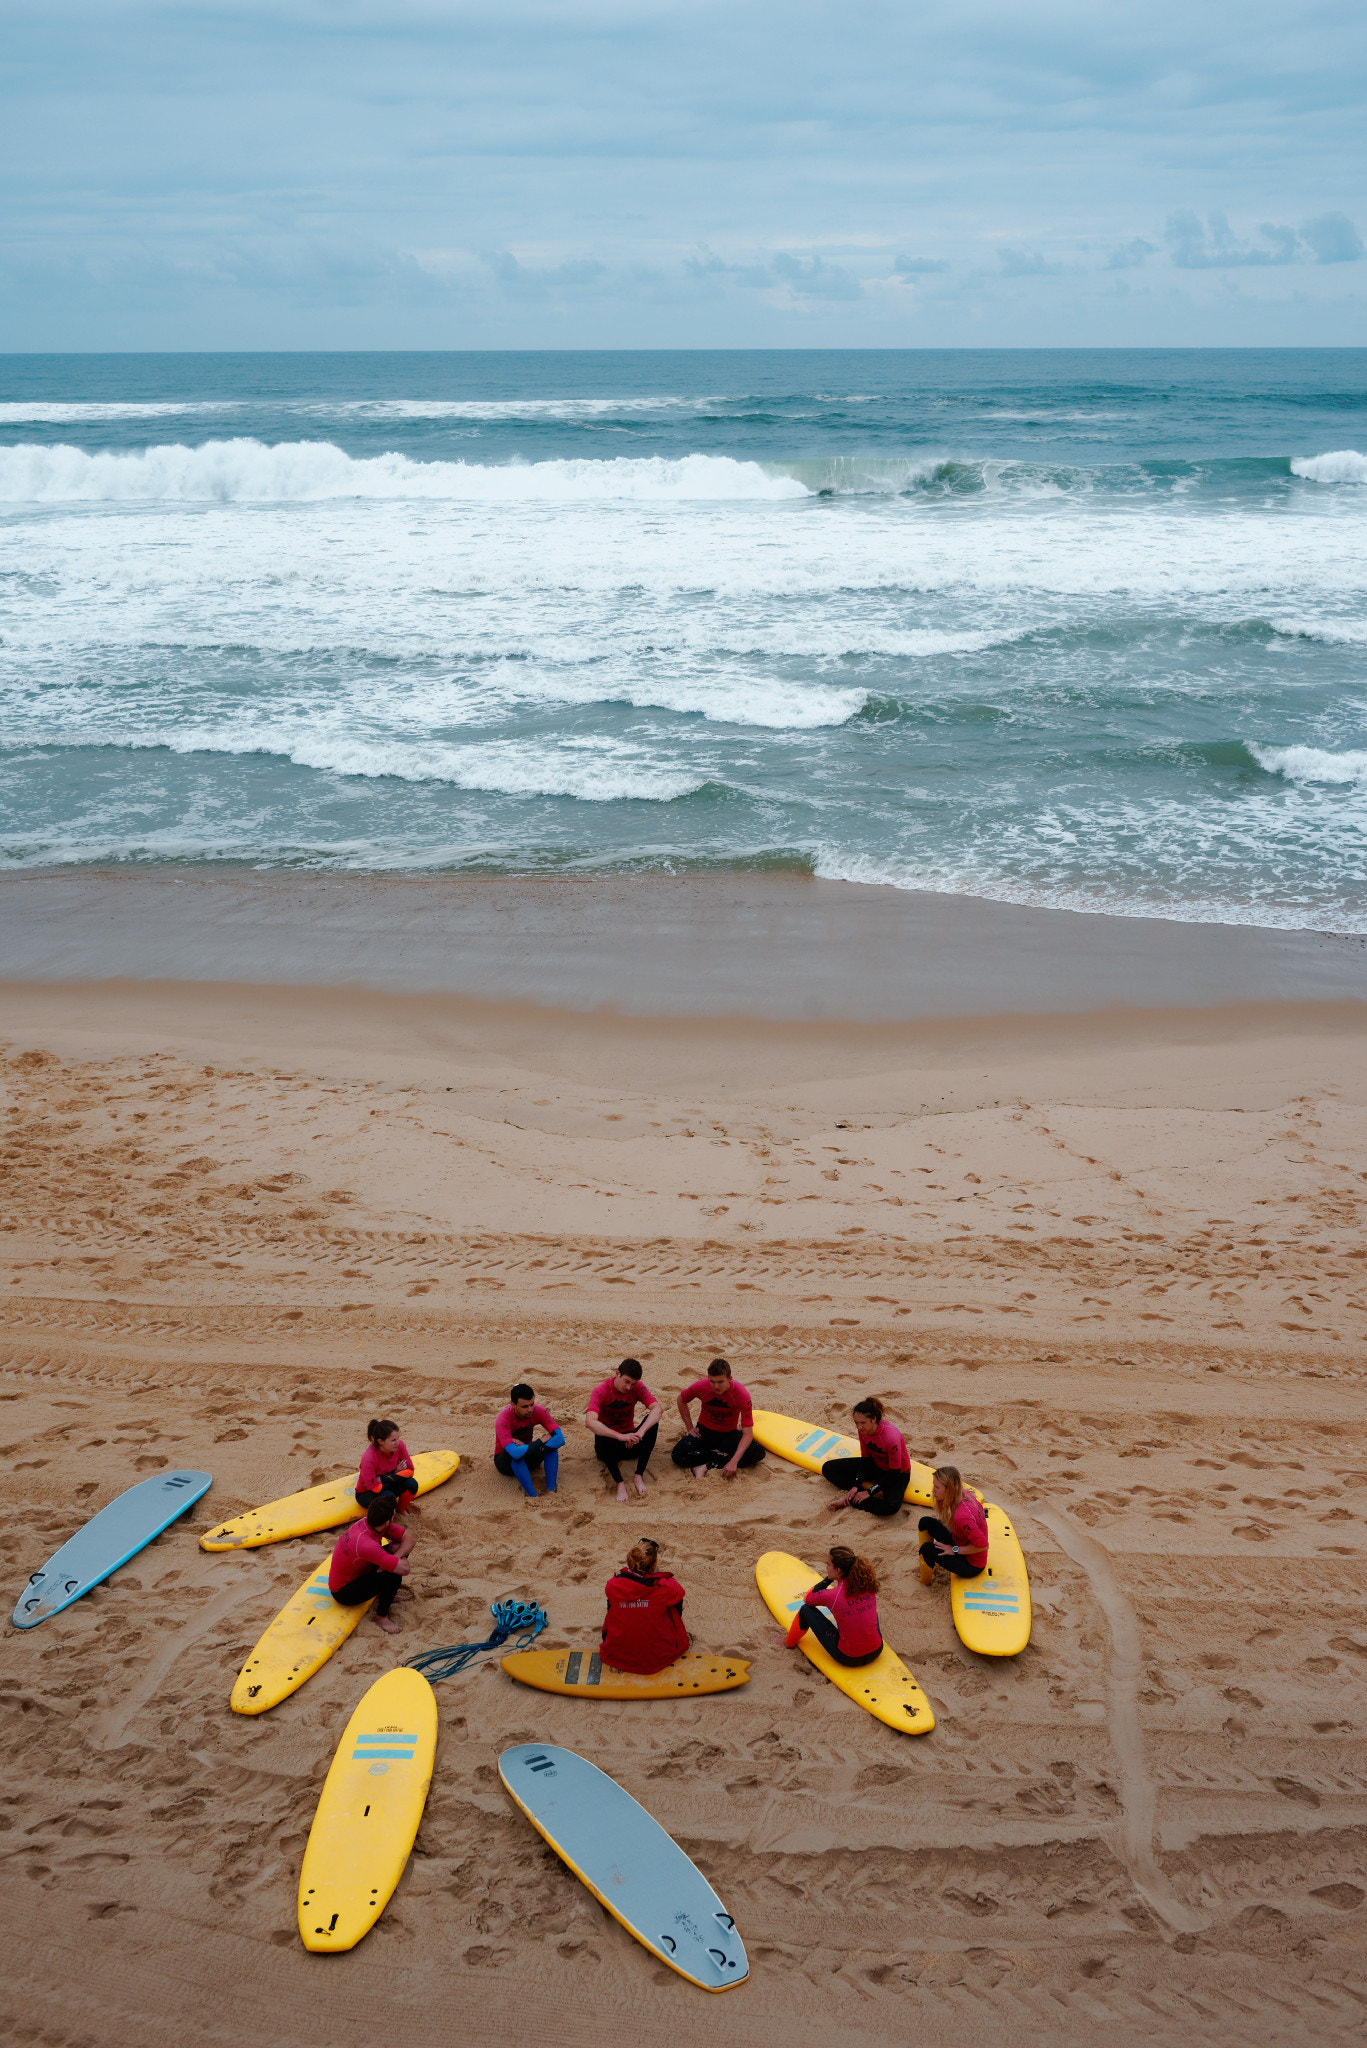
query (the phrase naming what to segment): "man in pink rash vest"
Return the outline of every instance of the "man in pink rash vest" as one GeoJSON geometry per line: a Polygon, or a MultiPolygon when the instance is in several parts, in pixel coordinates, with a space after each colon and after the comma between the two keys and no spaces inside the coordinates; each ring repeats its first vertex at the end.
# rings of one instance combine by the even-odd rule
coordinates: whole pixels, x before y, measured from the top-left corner
{"type": "Polygon", "coordinates": [[[367,1508],[364,1518],[349,1525],[335,1544],[329,1567],[329,1591],[338,1603],[350,1607],[375,1599],[377,1625],[388,1633],[399,1633],[399,1625],[390,1616],[390,1608],[397,1597],[412,1598],[401,1584],[412,1568],[408,1560],[414,1536],[393,1519],[395,1510],[392,1498],[383,1494],[367,1508]]]}
{"type": "Polygon", "coordinates": [[[730,1363],[720,1357],[711,1363],[706,1377],[694,1380],[677,1396],[677,1406],[685,1428],[685,1436],[672,1448],[672,1461],[681,1468],[691,1468],[695,1477],[702,1478],[710,1470],[719,1468],[725,1478],[733,1478],[740,1467],[753,1467],[765,1457],[764,1447],[754,1441],[752,1401],[747,1389],[733,1379],[730,1363]],[[695,1432],[691,1413],[693,1401],[701,1402],[698,1425],[695,1432]]]}
{"type": "Polygon", "coordinates": [[[528,1383],[519,1383],[511,1388],[509,1404],[496,1416],[494,1465],[502,1475],[515,1477],[526,1494],[534,1500],[537,1496],[532,1474],[542,1469],[548,1496],[558,1490],[558,1457],[565,1438],[548,1410],[536,1402],[533,1388],[528,1383]],[[536,1441],[535,1432],[539,1427],[547,1433],[544,1441],[536,1441]]]}
{"type": "Polygon", "coordinates": [[[661,1405],[643,1382],[640,1362],[628,1358],[591,1392],[584,1420],[594,1439],[595,1454],[617,1485],[617,1502],[624,1505],[630,1497],[620,1468],[623,1457],[632,1456],[637,1464],[632,1483],[638,1496],[646,1492],[645,1470],[657,1440],[661,1405]],[[647,1413],[638,1425],[636,1418],[637,1407],[644,1407],[647,1413]]]}

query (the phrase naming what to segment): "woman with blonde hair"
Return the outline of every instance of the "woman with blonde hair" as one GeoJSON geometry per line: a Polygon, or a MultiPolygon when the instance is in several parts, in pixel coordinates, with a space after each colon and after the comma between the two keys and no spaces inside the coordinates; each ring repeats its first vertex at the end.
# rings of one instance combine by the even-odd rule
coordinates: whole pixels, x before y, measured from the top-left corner
{"type": "Polygon", "coordinates": [[[920,1517],[920,1576],[923,1584],[930,1584],[937,1564],[958,1577],[976,1577],[987,1567],[989,1538],[985,1512],[977,1497],[964,1489],[958,1468],[941,1465],[933,1474],[933,1493],[936,1515],[920,1517]]]}
{"type": "Polygon", "coordinates": [[[641,1539],[631,1548],[623,1568],[606,1583],[607,1612],[602,1631],[601,1662],[612,1669],[645,1675],[659,1672],[689,1650],[690,1640],[681,1612],[686,1590],[671,1574],[657,1570],[659,1546],[653,1539],[641,1539]]]}
{"type": "Polygon", "coordinates": [[[810,1630],[835,1661],[843,1666],[856,1667],[871,1663],[880,1655],[884,1647],[877,1615],[878,1577],[872,1565],[846,1546],[833,1546],[827,1556],[831,1575],[814,1585],[793,1619],[786,1637],[787,1647],[796,1648],[803,1633],[810,1630]]]}

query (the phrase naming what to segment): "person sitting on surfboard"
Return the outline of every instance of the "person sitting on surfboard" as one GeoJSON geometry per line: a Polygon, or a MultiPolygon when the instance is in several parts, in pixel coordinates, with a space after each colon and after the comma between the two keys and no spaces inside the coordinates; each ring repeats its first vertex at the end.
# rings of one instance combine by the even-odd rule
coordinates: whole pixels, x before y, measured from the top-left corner
{"type": "Polygon", "coordinates": [[[859,1457],[829,1459],[822,1465],[822,1477],[847,1490],[827,1507],[833,1513],[850,1506],[884,1518],[898,1513],[910,1480],[911,1460],[902,1433],[886,1418],[881,1401],[869,1396],[855,1405],[853,1415],[859,1438],[859,1457]]]}
{"type": "Polygon", "coordinates": [[[367,1508],[364,1518],[349,1525],[337,1540],[329,1566],[328,1585],[333,1598],[344,1606],[355,1606],[374,1598],[376,1602],[376,1624],[388,1633],[399,1633],[399,1624],[390,1617],[390,1608],[397,1597],[413,1597],[402,1590],[402,1581],[412,1569],[408,1559],[414,1540],[411,1532],[394,1520],[395,1505],[392,1497],[382,1492],[367,1508]]]}
{"type": "Polygon", "coordinates": [[[878,1577],[872,1565],[845,1546],[833,1546],[828,1555],[830,1576],[819,1581],[809,1592],[794,1617],[786,1637],[787,1647],[797,1648],[802,1634],[810,1629],[830,1656],[840,1665],[853,1668],[871,1663],[881,1654],[884,1646],[877,1614],[878,1577]]]}
{"type": "Polygon", "coordinates": [[[367,1447],[362,1457],[355,1494],[359,1506],[366,1508],[383,1496],[388,1496],[392,1508],[403,1509],[406,1505],[421,1513],[412,1498],[418,1490],[411,1457],[399,1434],[398,1425],[390,1419],[375,1419],[367,1424],[367,1447]]]}
{"type": "Polygon", "coordinates": [[[933,1494],[937,1515],[920,1517],[920,1576],[923,1584],[930,1584],[937,1564],[958,1577],[976,1577],[987,1567],[989,1536],[985,1512],[977,1497],[964,1489],[958,1469],[951,1466],[936,1467],[933,1477],[933,1494]]]}
{"type": "Polygon", "coordinates": [[[688,1652],[691,1640],[681,1618],[685,1589],[670,1573],[656,1571],[659,1547],[653,1539],[642,1539],[629,1552],[624,1567],[606,1583],[607,1613],[602,1632],[601,1662],[615,1670],[651,1676],[688,1652]]]}
{"type": "Polygon", "coordinates": [[[642,1368],[635,1359],[627,1359],[592,1391],[584,1419],[594,1438],[595,1454],[617,1485],[617,1502],[624,1505],[630,1496],[620,1468],[623,1457],[633,1456],[637,1466],[632,1480],[638,1496],[646,1492],[645,1470],[656,1443],[661,1412],[660,1404],[642,1381],[642,1368]],[[638,1405],[646,1408],[645,1419],[638,1425],[635,1418],[638,1405]]]}
{"type": "Polygon", "coordinates": [[[558,1457],[565,1437],[548,1410],[536,1402],[533,1387],[523,1382],[511,1387],[509,1404],[496,1417],[494,1464],[502,1475],[516,1477],[524,1492],[533,1499],[537,1497],[532,1475],[538,1468],[544,1471],[547,1495],[558,1490],[558,1457]],[[545,1442],[534,1439],[538,1426],[546,1431],[545,1442]]]}
{"type": "Polygon", "coordinates": [[[685,1435],[673,1448],[671,1455],[676,1466],[691,1468],[696,1478],[704,1477],[710,1469],[720,1469],[724,1477],[733,1478],[740,1467],[753,1467],[766,1456],[764,1447],[754,1441],[752,1401],[747,1389],[733,1379],[728,1361],[718,1358],[711,1362],[706,1377],[694,1380],[677,1396],[677,1407],[685,1428],[685,1435]],[[693,1401],[701,1401],[696,1433],[693,1426],[691,1412],[693,1401]]]}

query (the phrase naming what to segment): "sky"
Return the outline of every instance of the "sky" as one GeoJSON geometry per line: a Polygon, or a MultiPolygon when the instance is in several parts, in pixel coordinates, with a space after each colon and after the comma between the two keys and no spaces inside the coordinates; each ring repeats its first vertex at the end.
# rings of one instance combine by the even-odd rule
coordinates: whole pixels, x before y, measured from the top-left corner
{"type": "Polygon", "coordinates": [[[402,0],[5,0],[0,61],[0,350],[165,349],[1360,345],[1367,340],[1367,7],[1222,0],[872,0],[402,0]]]}

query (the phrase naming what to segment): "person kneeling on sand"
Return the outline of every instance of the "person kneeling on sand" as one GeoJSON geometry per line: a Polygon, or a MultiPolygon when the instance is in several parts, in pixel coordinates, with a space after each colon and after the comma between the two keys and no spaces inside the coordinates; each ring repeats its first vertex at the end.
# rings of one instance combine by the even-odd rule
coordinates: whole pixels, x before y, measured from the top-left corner
{"type": "Polygon", "coordinates": [[[910,1480],[911,1460],[902,1433],[886,1419],[882,1403],[870,1396],[855,1405],[853,1415],[860,1443],[859,1457],[830,1459],[822,1465],[822,1476],[831,1483],[847,1489],[837,1500],[828,1503],[828,1511],[835,1512],[850,1506],[884,1518],[899,1512],[910,1480]]]}
{"type": "Polygon", "coordinates": [[[930,1584],[937,1564],[959,1577],[976,1577],[987,1567],[989,1536],[985,1512],[977,1497],[965,1490],[957,1467],[941,1466],[933,1474],[933,1494],[937,1515],[920,1517],[920,1576],[923,1584],[930,1584]]]}
{"type": "Polygon", "coordinates": [[[809,1629],[834,1660],[845,1667],[857,1667],[871,1663],[881,1654],[884,1646],[877,1614],[878,1579],[873,1566],[846,1546],[833,1546],[828,1555],[830,1574],[811,1589],[793,1619],[785,1639],[787,1647],[798,1648],[801,1635],[809,1629]]]}
{"type": "Polygon", "coordinates": [[[375,1419],[367,1424],[367,1447],[362,1457],[355,1492],[358,1505],[365,1509],[383,1495],[388,1495],[392,1506],[401,1509],[407,1506],[415,1512],[421,1512],[413,1498],[418,1489],[412,1461],[395,1422],[388,1419],[375,1419]]]}
{"type": "Polygon", "coordinates": [[[375,1621],[387,1633],[399,1633],[399,1624],[389,1615],[394,1599],[413,1597],[401,1584],[412,1568],[408,1560],[413,1543],[413,1535],[394,1519],[395,1505],[391,1496],[383,1494],[367,1508],[364,1518],[347,1526],[335,1545],[329,1567],[328,1584],[333,1598],[344,1606],[356,1606],[372,1599],[376,1602],[375,1621]]]}
{"type": "Polygon", "coordinates": [[[601,1662],[612,1669],[649,1676],[665,1668],[689,1650],[690,1638],[681,1618],[685,1589],[671,1574],[656,1570],[659,1546],[653,1539],[641,1539],[629,1552],[624,1567],[606,1583],[607,1612],[602,1631],[601,1662]]]}
{"type": "Polygon", "coordinates": [[[548,1410],[536,1403],[533,1387],[524,1382],[511,1387],[509,1404],[496,1417],[494,1464],[502,1475],[515,1477],[529,1498],[537,1498],[532,1475],[538,1468],[544,1472],[547,1495],[557,1492],[559,1451],[564,1443],[563,1433],[548,1410]],[[534,1439],[538,1426],[547,1432],[545,1442],[534,1439]]]}
{"type": "Polygon", "coordinates": [[[637,1464],[632,1483],[638,1496],[646,1492],[645,1470],[657,1440],[661,1407],[642,1379],[642,1368],[635,1359],[627,1359],[591,1392],[584,1422],[594,1437],[595,1454],[616,1483],[618,1504],[625,1504],[630,1496],[620,1468],[623,1457],[632,1456],[637,1464]],[[645,1419],[638,1425],[635,1419],[637,1407],[646,1408],[645,1419]]]}
{"type": "Polygon", "coordinates": [[[720,1357],[710,1364],[706,1377],[694,1380],[677,1396],[677,1407],[685,1428],[685,1436],[672,1448],[672,1461],[678,1466],[691,1468],[695,1477],[702,1478],[710,1469],[720,1469],[724,1478],[733,1478],[740,1467],[753,1467],[765,1457],[764,1447],[754,1441],[752,1401],[747,1389],[733,1379],[730,1364],[720,1357]],[[693,1401],[701,1401],[698,1426],[694,1432],[691,1412],[693,1401]]]}

